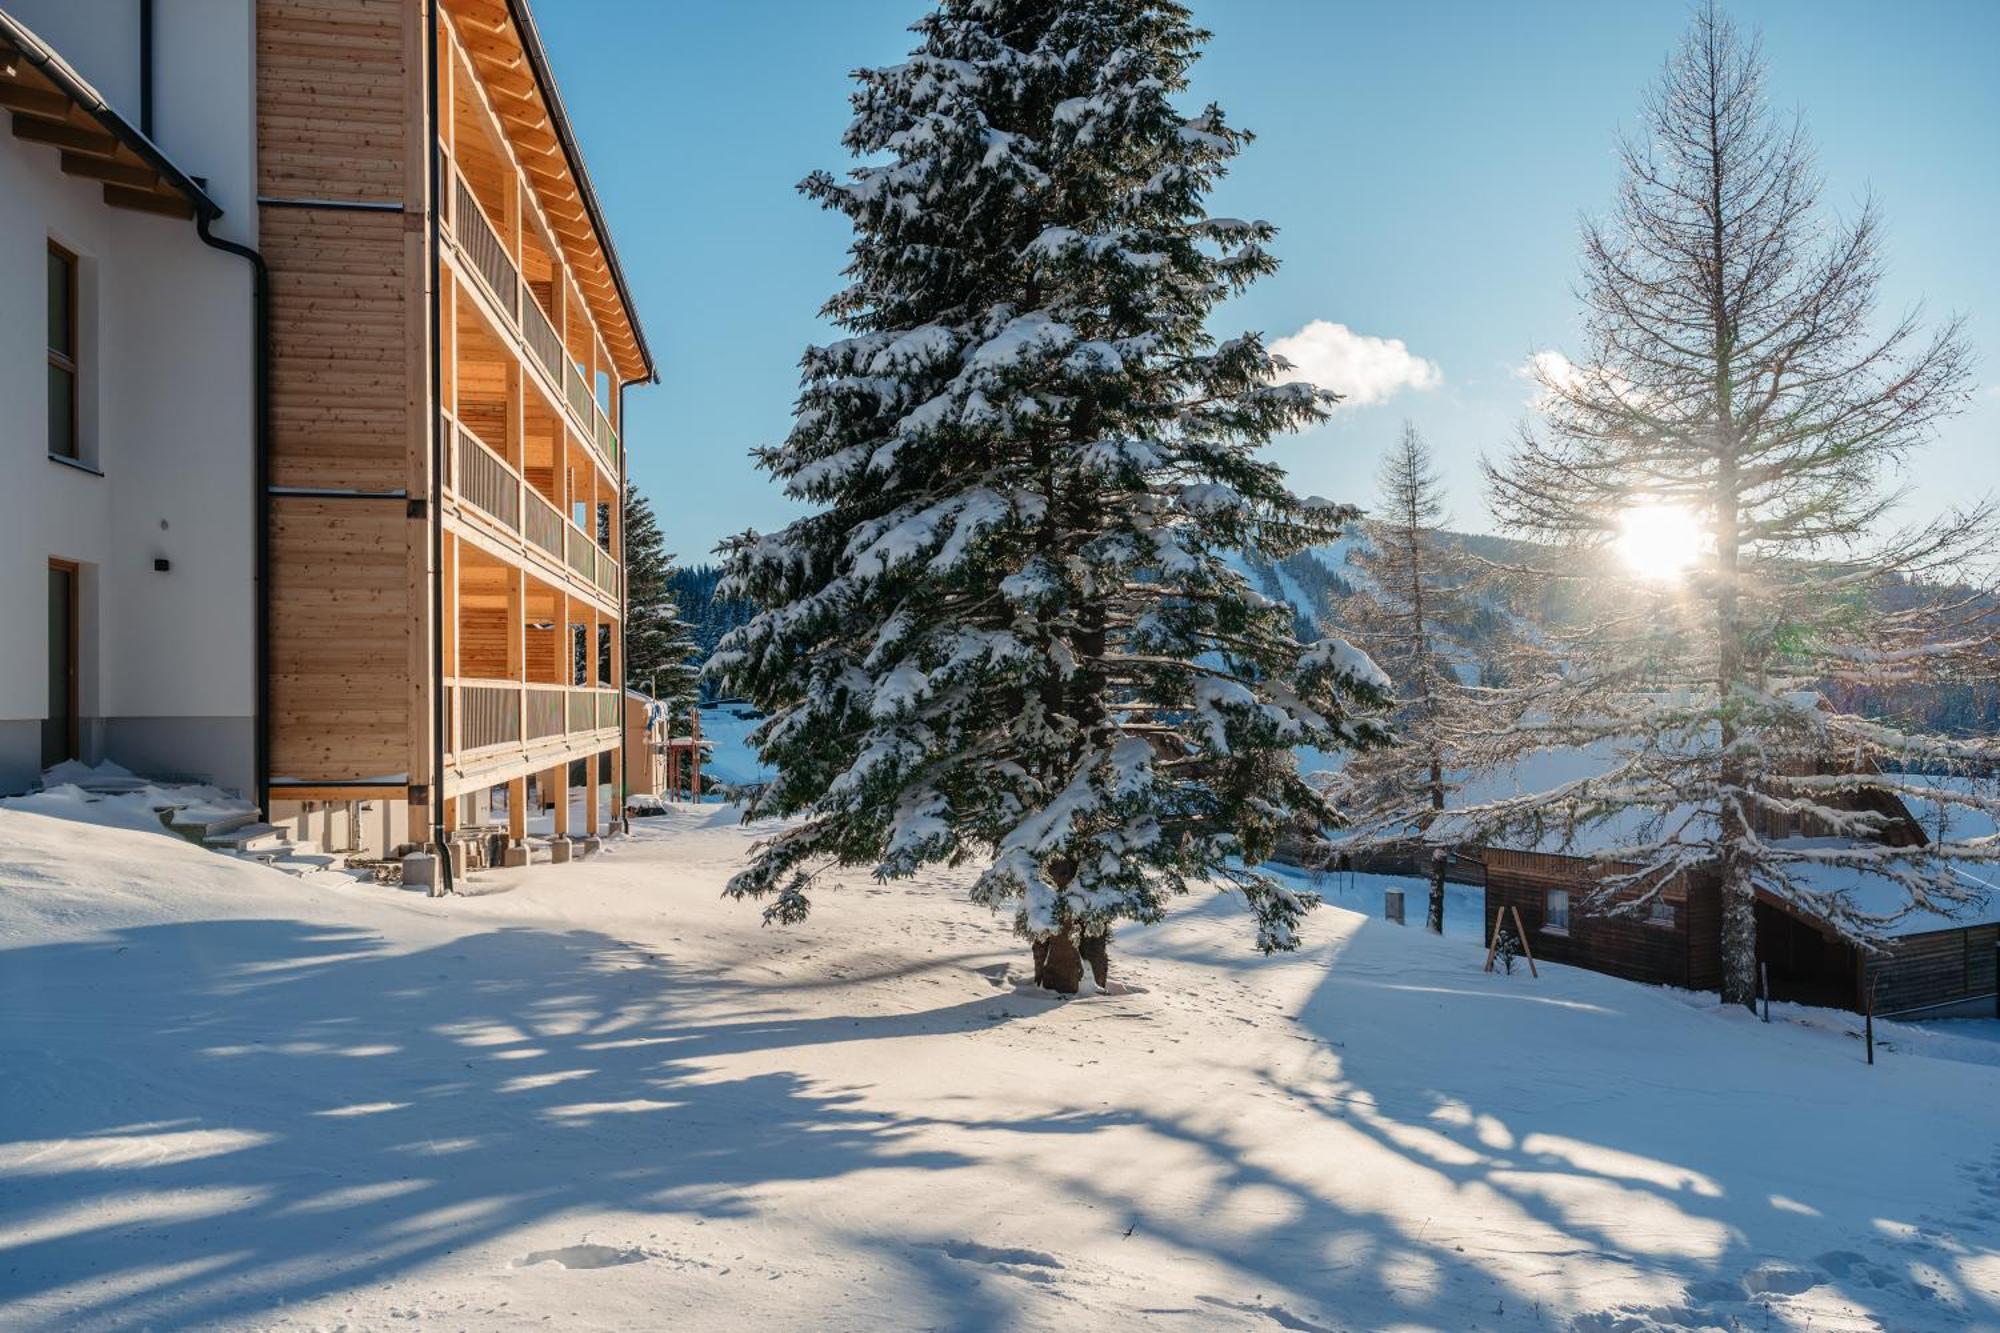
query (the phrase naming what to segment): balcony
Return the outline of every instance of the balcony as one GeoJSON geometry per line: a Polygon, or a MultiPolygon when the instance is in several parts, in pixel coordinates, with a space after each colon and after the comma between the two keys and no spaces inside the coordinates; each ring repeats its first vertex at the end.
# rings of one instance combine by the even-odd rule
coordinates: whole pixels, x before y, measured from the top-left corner
{"type": "Polygon", "coordinates": [[[578,583],[595,590],[615,605],[621,585],[619,564],[592,537],[562,513],[473,431],[447,414],[440,414],[440,429],[446,433],[447,485],[463,501],[479,511],[489,523],[523,540],[553,565],[567,569],[578,583]]]}
{"type": "Polygon", "coordinates": [[[518,757],[532,763],[546,763],[603,749],[607,740],[617,739],[619,691],[595,686],[562,686],[476,678],[451,678],[446,681],[448,714],[454,721],[454,740],[449,749],[463,767],[518,757]]]}
{"type": "Polygon", "coordinates": [[[572,428],[589,442],[612,476],[618,475],[621,440],[596,399],[581,368],[566,355],[561,336],[522,276],[504,240],[464,175],[440,143],[438,150],[443,233],[460,259],[460,269],[479,287],[517,344],[526,347],[530,355],[522,360],[540,372],[548,398],[566,408],[572,428]]]}

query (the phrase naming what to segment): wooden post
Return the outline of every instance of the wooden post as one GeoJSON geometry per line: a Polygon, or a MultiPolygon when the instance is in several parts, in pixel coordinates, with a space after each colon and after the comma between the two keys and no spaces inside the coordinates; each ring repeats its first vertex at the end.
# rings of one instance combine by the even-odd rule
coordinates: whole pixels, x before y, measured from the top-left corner
{"type": "Polygon", "coordinates": [[[1871,1066],[1875,1063],[1874,1055],[1875,1047],[1873,1028],[1873,1010],[1875,987],[1871,979],[1864,988],[1865,1011],[1864,1016],[1867,1064],[1871,1066]]]}
{"type": "Polygon", "coordinates": [[[554,831],[557,836],[568,836],[570,831],[569,764],[565,761],[549,771],[548,780],[553,799],[554,831]]]}
{"type": "Polygon", "coordinates": [[[600,834],[599,817],[600,758],[598,754],[591,754],[584,759],[585,775],[584,789],[586,797],[585,833],[591,837],[600,834]]]}
{"type": "Polygon", "coordinates": [[[689,752],[690,777],[689,782],[690,799],[699,804],[701,796],[701,728],[699,706],[691,706],[691,733],[693,742],[689,752]]]}
{"type": "Polygon", "coordinates": [[[1494,923],[1484,964],[1483,971],[1488,972],[1493,971],[1494,960],[1505,919],[1505,912],[1496,906],[1494,917],[1494,923]]]}
{"type": "Polygon", "coordinates": [[[1762,1003],[1762,1021],[1768,1025],[1770,1019],[1770,990],[1768,976],[1768,962],[1759,962],[1760,987],[1762,1003]]]}
{"type": "Polygon", "coordinates": [[[1521,948],[1529,963],[1532,977],[1538,978],[1538,971],[1528,942],[1527,933],[1521,919],[1517,906],[1510,904],[1509,909],[1512,914],[1521,948]]]}

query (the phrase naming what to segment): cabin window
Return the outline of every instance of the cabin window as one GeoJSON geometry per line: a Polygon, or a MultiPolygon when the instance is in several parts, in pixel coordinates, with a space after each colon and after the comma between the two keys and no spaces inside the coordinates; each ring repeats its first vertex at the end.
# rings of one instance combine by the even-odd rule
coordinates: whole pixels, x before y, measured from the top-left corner
{"type": "Polygon", "coordinates": [[[1656,898],[1650,903],[1646,921],[1649,925],[1668,928],[1674,927],[1676,923],[1676,912],[1675,905],[1668,901],[1656,898]]]}
{"type": "Polygon", "coordinates": [[[52,457],[79,459],[79,401],[77,257],[51,240],[47,247],[47,451],[52,457]]]}
{"type": "Polygon", "coordinates": [[[1543,930],[1567,934],[1570,927],[1570,896],[1567,890],[1550,889],[1545,893],[1543,930]]]}

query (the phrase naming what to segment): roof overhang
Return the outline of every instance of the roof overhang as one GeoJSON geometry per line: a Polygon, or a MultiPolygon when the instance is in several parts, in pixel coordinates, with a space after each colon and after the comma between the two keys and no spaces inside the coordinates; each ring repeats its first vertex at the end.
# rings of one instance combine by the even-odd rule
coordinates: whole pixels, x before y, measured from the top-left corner
{"type": "Polygon", "coordinates": [[[518,158],[554,231],[624,382],[655,381],[658,376],[607,227],[526,0],[445,0],[518,158]]]}
{"type": "Polygon", "coordinates": [[[121,117],[79,73],[14,17],[0,9],[0,109],[10,113],[14,137],[58,149],[64,174],[102,181],[104,201],[111,206],[181,218],[220,217],[223,211],[195,181],[171,162],[149,138],[121,117]]]}

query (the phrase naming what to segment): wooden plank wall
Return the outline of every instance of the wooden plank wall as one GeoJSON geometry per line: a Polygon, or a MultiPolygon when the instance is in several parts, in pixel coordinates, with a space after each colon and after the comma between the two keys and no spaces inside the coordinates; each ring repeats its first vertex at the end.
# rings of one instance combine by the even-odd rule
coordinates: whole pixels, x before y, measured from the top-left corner
{"type": "Polygon", "coordinates": [[[1877,1013],[1891,1013],[1988,995],[1995,991],[1995,943],[2000,926],[1984,925],[1905,936],[1893,942],[1884,954],[1871,960],[1867,968],[1875,989],[1875,1006],[1877,1013]]]}
{"type": "Polygon", "coordinates": [[[1587,914],[1583,905],[1595,882],[1590,865],[1576,858],[1545,854],[1487,849],[1483,854],[1486,861],[1486,938],[1491,939],[1496,914],[1508,907],[1518,908],[1536,958],[1577,966],[1641,982],[1689,986],[1688,910],[1677,900],[1674,925],[1652,924],[1642,919],[1587,914]],[[1551,889],[1566,889],[1570,894],[1570,928],[1566,935],[1544,931],[1546,892],[1551,889]]]}
{"type": "Polygon", "coordinates": [[[343,500],[289,499],[274,507],[272,530],[272,763],[275,776],[302,781],[354,781],[404,772],[408,761],[406,733],[409,680],[401,603],[407,556],[407,520],[401,505],[362,504],[343,500]]]}
{"type": "Polygon", "coordinates": [[[429,146],[421,7],[404,0],[256,0],[259,193],[259,243],[272,271],[273,485],[322,493],[272,496],[272,764],[278,776],[330,783],[406,773],[414,784],[427,780],[432,667],[429,640],[430,543],[427,516],[405,498],[429,495],[429,308],[426,207],[429,146]]]}

